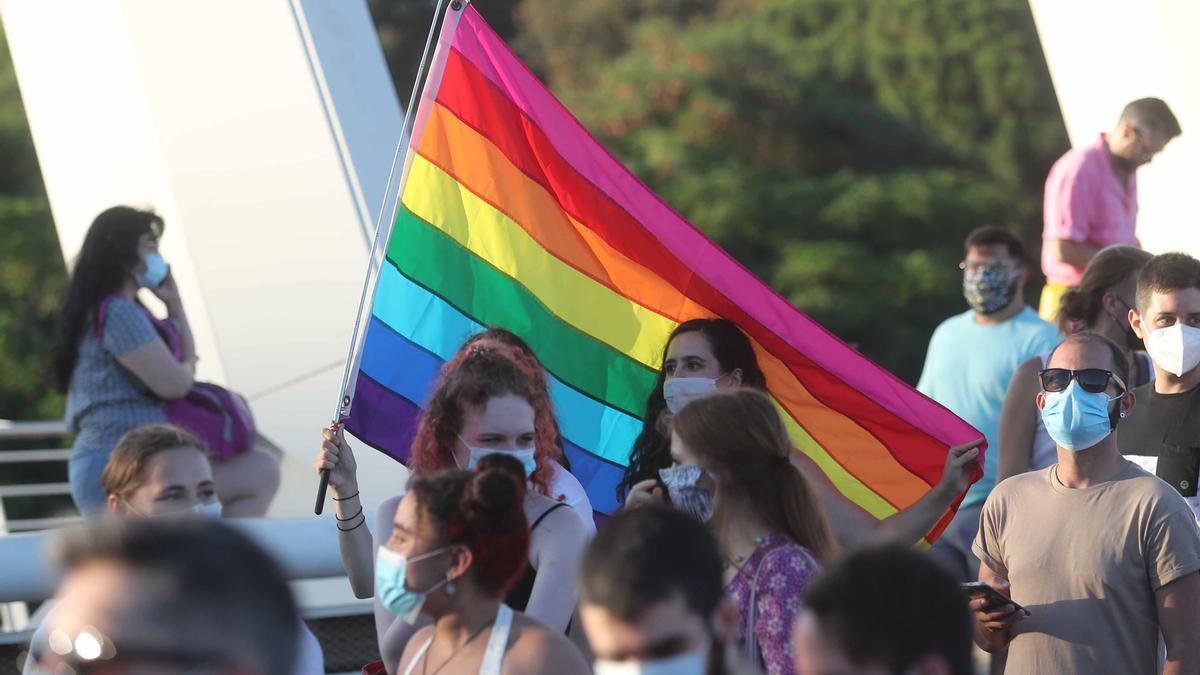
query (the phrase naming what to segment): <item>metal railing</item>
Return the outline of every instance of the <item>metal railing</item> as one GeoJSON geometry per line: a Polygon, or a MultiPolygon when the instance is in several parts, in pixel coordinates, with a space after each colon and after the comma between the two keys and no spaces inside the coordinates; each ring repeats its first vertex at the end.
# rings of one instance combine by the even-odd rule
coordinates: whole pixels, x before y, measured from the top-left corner
{"type": "MultiPolygon", "coordinates": [[[[79,521],[78,515],[63,515],[59,512],[49,512],[15,519],[8,516],[5,501],[9,499],[17,499],[33,497],[62,497],[70,494],[70,485],[66,482],[56,481],[9,485],[0,485],[0,536],[12,532],[27,532],[64,526],[79,521]]],[[[62,421],[12,421],[0,420],[0,443],[46,439],[64,441],[69,434],[62,421]]],[[[70,448],[49,448],[0,450],[0,467],[33,464],[66,463],[71,453],[70,448]]]]}

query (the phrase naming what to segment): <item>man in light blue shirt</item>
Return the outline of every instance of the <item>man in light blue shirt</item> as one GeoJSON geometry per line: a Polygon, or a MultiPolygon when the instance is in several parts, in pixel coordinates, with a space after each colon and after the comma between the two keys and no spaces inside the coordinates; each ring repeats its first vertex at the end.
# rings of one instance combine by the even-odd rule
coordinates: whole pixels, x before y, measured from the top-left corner
{"type": "Polygon", "coordinates": [[[966,256],[962,263],[964,295],[971,309],[944,321],[932,335],[918,389],[978,429],[988,441],[983,478],[970,488],[953,521],[930,551],[966,581],[977,579],[979,562],[970,549],[978,528],[981,508],[996,481],[999,419],[1008,384],[1019,364],[1051,349],[1061,340],[1058,330],[1038,317],[1037,313],[1025,304],[1023,292],[1028,273],[1022,241],[1011,230],[998,226],[983,226],[969,233],[965,243],[966,256]]]}

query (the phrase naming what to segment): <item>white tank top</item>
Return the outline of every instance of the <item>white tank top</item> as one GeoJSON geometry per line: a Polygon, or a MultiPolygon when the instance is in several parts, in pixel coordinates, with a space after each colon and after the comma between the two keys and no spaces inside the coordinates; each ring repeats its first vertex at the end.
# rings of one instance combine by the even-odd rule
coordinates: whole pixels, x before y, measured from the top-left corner
{"type": "MultiPolygon", "coordinates": [[[[513,610],[505,605],[501,604],[493,625],[479,672],[480,675],[500,675],[511,627],[513,615],[513,610]]],[[[434,636],[432,636],[423,644],[405,670],[403,675],[411,675],[417,663],[421,661],[432,644],[434,636]]]]}

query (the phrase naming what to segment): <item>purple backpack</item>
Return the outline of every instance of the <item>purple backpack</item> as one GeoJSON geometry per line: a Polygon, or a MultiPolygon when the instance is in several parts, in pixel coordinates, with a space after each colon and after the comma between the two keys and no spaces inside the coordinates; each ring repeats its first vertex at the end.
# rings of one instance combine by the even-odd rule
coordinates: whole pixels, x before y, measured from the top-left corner
{"type": "MultiPolygon", "coordinates": [[[[181,427],[196,435],[208,446],[211,456],[217,460],[225,460],[252,447],[256,436],[256,428],[252,413],[244,397],[213,383],[196,382],[185,398],[164,402],[164,409],[170,423],[181,427]]],[[[182,358],[181,336],[172,321],[157,318],[139,302],[137,303],[176,359],[182,358]]],[[[97,336],[102,339],[105,315],[110,302],[120,295],[114,294],[103,299],[97,311],[97,336]]]]}

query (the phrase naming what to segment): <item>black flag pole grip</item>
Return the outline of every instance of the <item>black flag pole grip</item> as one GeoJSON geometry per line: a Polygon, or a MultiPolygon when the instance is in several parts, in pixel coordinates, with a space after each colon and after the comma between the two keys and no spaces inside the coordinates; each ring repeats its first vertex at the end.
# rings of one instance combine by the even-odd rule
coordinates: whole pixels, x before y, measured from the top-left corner
{"type": "Polygon", "coordinates": [[[323,509],[330,477],[330,469],[322,469],[320,477],[320,481],[316,499],[316,502],[314,511],[316,515],[322,515],[323,509]]]}
{"type": "MultiPolygon", "coordinates": [[[[323,514],[324,503],[326,499],[327,490],[330,478],[331,469],[321,469],[319,484],[314,511],[317,516],[323,514]]],[[[330,429],[337,429],[338,421],[330,424],[330,429]]],[[[347,403],[344,399],[343,406],[347,403]]]]}

